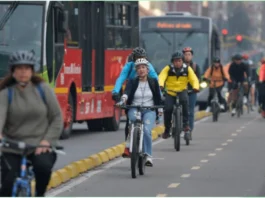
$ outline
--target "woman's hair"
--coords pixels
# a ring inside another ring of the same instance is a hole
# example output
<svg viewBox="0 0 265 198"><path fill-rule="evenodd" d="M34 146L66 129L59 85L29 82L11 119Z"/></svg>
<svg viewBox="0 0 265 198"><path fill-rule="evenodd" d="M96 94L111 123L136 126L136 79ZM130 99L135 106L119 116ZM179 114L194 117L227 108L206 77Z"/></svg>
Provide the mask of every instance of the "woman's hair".
<svg viewBox="0 0 265 198"><path fill-rule="evenodd" d="M7 87L11 86L17 83L15 79L14 78L11 73L5 77L0 83L0 91L6 88ZM35 85L36 85L40 83L45 81L44 79L35 73L33 73L31 80L31 82Z"/></svg>

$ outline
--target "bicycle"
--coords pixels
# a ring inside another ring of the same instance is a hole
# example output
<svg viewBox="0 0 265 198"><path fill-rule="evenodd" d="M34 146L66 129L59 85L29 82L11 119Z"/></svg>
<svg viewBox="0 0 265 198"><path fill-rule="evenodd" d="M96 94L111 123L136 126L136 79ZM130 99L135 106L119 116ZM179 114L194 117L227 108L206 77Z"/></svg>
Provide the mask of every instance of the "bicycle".
<svg viewBox="0 0 265 198"><path fill-rule="evenodd" d="M132 178L136 178L137 176L136 172L137 166L138 164L139 174L144 176L145 172L145 167L146 159L147 155L143 152L143 134L144 136L143 127L144 123L142 121L142 110L146 109L153 110L160 108L164 108L164 106L149 106L129 105L124 105L118 106L120 105L114 105L117 107L124 109L136 108L137 109L136 116L136 121L132 123L129 124L130 131L129 136L130 134L130 147L129 149L131 157L131 174Z"/></svg>
<svg viewBox="0 0 265 198"><path fill-rule="evenodd" d="M210 80L213 81L214 85L214 92L213 99L211 101L211 106L212 116L212 120L213 122L217 122L218 121L218 117L220 113L221 110L219 100L217 94L216 86L216 82L223 82L223 80Z"/></svg>
<svg viewBox="0 0 265 198"><path fill-rule="evenodd" d="M20 176L16 178L12 189L12 197L36 197L32 194L31 183L34 179L34 175L33 168L31 162L27 159L27 155L28 151L33 149L40 148L50 148L55 152L59 154L66 154L62 151L64 147L60 146L55 147L49 146L42 146L40 145L36 146L30 145L20 141L19 142L8 139L3 138L0 142L0 146L3 147L7 148L11 148L22 151L21 168L20 172Z"/></svg>
<svg viewBox="0 0 265 198"><path fill-rule="evenodd" d="M243 116L243 102L244 92L243 87L241 82L239 82L238 85L239 92L238 94L238 98L236 104L236 109L238 119L242 114Z"/></svg>
<svg viewBox="0 0 265 198"><path fill-rule="evenodd" d="M183 129L183 119L182 110L182 106L180 103L179 95L177 95L181 92L177 92L172 90L167 90L176 93L176 102L173 107L172 120L172 138L174 138L174 147L176 151L179 151L180 149L180 136ZM190 137L187 132L186 134L185 132L184 137L185 142L186 140L186 145L189 145L190 143Z"/></svg>

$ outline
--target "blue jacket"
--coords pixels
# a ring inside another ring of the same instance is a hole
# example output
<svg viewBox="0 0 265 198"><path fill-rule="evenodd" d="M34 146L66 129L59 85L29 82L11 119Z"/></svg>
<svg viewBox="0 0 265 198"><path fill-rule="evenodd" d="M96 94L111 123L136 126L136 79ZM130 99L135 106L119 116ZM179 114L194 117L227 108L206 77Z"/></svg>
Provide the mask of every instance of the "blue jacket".
<svg viewBox="0 0 265 198"><path fill-rule="evenodd" d="M125 80L130 79L132 79L138 76L137 75L134 65L134 62L127 62L123 69L122 70L120 74L120 75L116 81L115 86L112 92L113 93L119 93ZM149 65L149 73L148 75L149 77L158 79L157 73L156 72L152 64L150 62Z"/></svg>

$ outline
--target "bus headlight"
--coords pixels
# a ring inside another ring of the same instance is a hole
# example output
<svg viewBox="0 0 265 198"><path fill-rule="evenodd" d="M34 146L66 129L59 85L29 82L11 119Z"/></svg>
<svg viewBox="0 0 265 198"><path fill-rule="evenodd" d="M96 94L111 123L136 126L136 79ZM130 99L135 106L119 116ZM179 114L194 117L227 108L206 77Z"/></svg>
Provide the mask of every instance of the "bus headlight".
<svg viewBox="0 0 265 198"><path fill-rule="evenodd" d="M208 86L206 82L201 82L200 85L201 88L206 88Z"/></svg>

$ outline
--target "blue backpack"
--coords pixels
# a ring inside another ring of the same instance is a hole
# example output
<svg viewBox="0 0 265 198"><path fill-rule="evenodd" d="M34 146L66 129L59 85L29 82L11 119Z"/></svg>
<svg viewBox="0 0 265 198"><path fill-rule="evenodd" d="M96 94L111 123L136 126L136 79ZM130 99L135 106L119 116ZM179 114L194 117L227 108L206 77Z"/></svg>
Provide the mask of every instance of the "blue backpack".
<svg viewBox="0 0 265 198"><path fill-rule="evenodd" d="M46 100L45 95L43 88L41 84L37 84L39 85L36 85L36 87L44 103L46 104ZM11 104L13 96L13 89L10 87L8 87L8 101L9 105Z"/></svg>

